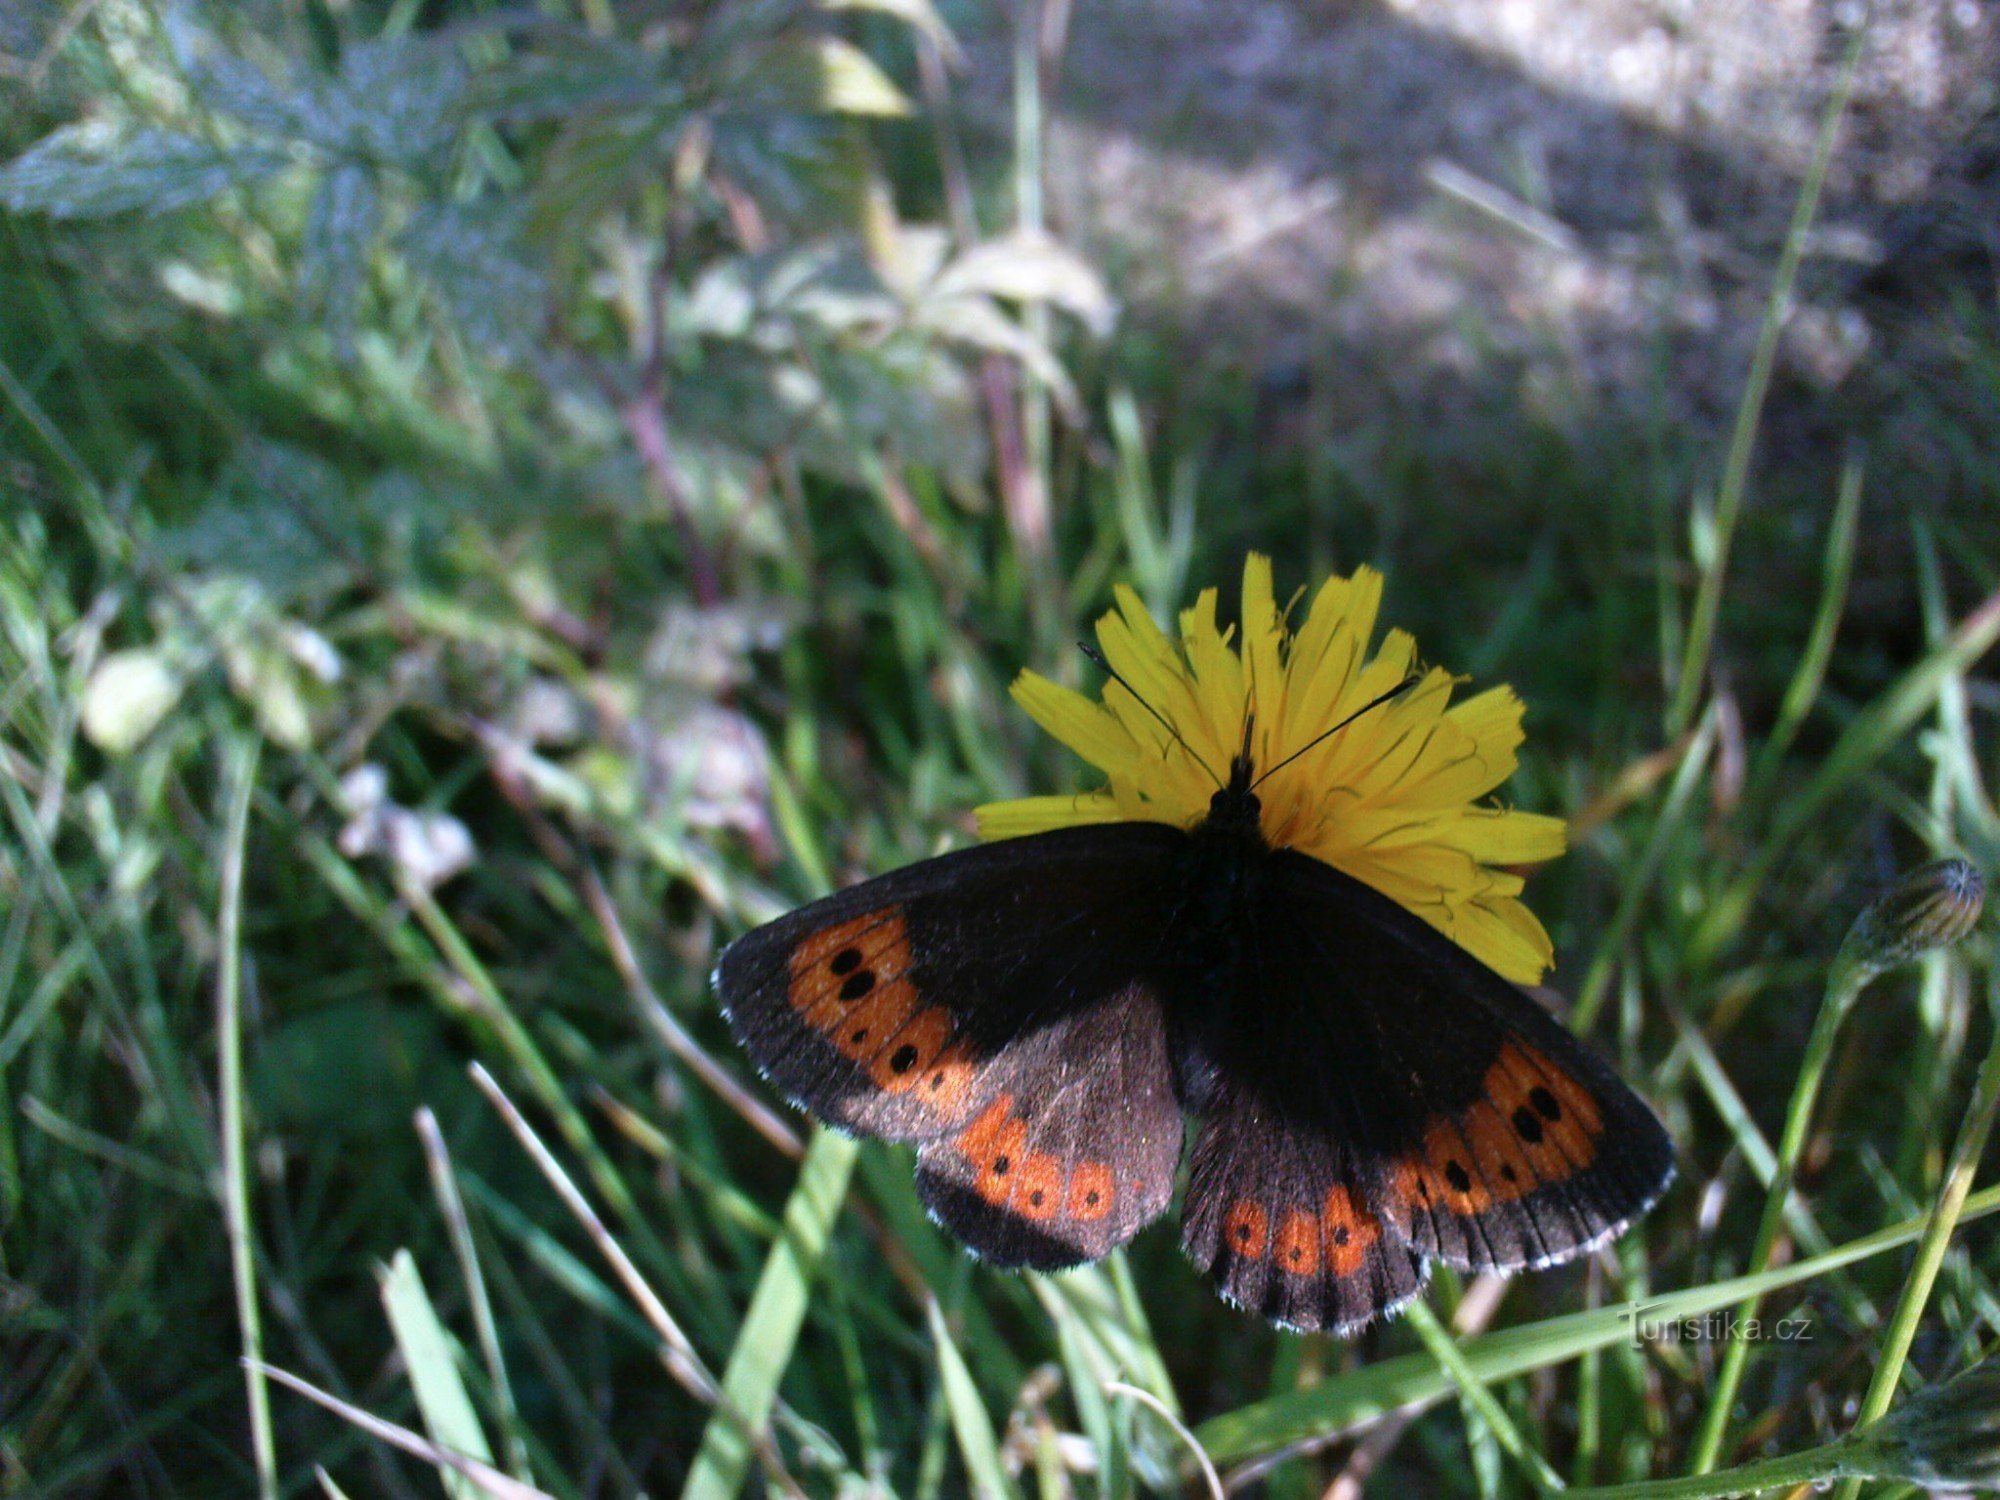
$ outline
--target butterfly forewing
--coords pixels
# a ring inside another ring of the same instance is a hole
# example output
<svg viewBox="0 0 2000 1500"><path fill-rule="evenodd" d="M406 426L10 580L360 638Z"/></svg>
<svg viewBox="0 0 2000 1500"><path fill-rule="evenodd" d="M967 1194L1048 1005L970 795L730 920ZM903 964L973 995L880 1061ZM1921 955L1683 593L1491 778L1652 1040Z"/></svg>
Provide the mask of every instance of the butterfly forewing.
<svg viewBox="0 0 2000 1500"><path fill-rule="evenodd" d="M1121 824L1063 830L956 851L841 891L746 934L723 953L715 975L729 1026L761 1071L798 1106L857 1133L916 1142L957 1135L984 1111L1043 1031L1067 1022L1156 969L1173 852L1184 835L1156 824Z"/></svg>
<svg viewBox="0 0 2000 1500"><path fill-rule="evenodd" d="M1464 1268L1506 1270L1557 1263L1600 1243L1648 1207L1672 1178L1672 1147L1653 1112L1600 1060L1539 1005L1389 898L1308 857L1283 851L1273 855L1255 933L1262 999L1246 996L1239 1010L1263 1009L1274 1025L1320 1051L1318 1070L1259 1065L1257 1046L1237 1043L1235 1069L1264 1079L1280 1100L1298 1092L1308 1072L1323 1078L1324 1109L1346 1112L1346 1135L1364 1155L1372 1209L1389 1230L1419 1253Z"/></svg>

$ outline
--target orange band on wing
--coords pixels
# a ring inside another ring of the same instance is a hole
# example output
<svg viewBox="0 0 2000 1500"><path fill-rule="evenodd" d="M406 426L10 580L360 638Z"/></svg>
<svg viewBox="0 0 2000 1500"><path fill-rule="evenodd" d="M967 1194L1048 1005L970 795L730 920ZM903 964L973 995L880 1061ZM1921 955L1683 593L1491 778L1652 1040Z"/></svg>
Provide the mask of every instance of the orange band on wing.
<svg viewBox="0 0 2000 1500"><path fill-rule="evenodd" d="M1247 1259L1261 1258L1269 1244L1269 1215L1263 1205L1248 1199L1240 1199L1231 1205L1224 1222L1224 1242L1233 1253Z"/></svg>
<svg viewBox="0 0 2000 1500"><path fill-rule="evenodd" d="M954 1139L954 1145L973 1170L975 1191L989 1204L1006 1209L1029 1220L1047 1220L1062 1215L1081 1221L1100 1219L1111 1211L1114 1180L1108 1163L1082 1160L1072 1167L1054 1153L1028 1150L1028 1123L1012 1113L1013 1095L1003 1093Z"/></svg>
<svg viewBox="0 0 2000 1500"><path fill-rule="evenodd" d="M1013 1210L1029 1219L1040 1220L1052 1218L1061 1210L1064 1169L1060 1158L1048 1153L1035 1152L1027 1155L1021 1164L1012 1199Z"/></svg>
<svg viewBox="0 0 2000 1500"><path fill-rule="evenodd" d="M1007 1206L1019 1180L1018 1169L1024 1159L1028 1130L1025 1122L1011 1115L1012 1095L1000 1094L955 1140L955 1145L975 1170L975 1188L981 1198L997 1207Z"/></svg>
<svg viewBox="0 0 2000 1500"><path fill-rule="evenodd" d="M801 939L789 958L788 1000L804 1021L848 1058L864 1068L875 1087L892 1094L914 1092L917 1100L950 1122L960 1117L969 1106L978 1071L966 1045L954 1041L955 1025L949 1010L931 1002L918 990L903 909L890 906L823 929Z"/></svg>
<svg viewBox="0 0 2000 1500"><path fill-rule="evenodd" d="M1273 1241L1272 1254L1274 1263L1281 1271L1302 1276L1317 1275L1321 1254L1320 1218L1307 1210L1294 1208L1287 1211L1281 1220Z"/></svg>
<svg viewBox="0 0 2000 1500"><path fill-rule="evenodd" d="M1397 1163L1392 1182L1395 1201L1405 1214L1419 1204L1440 1207L1456 1215L1475 1215L1576 1175L1593 1162L1604 1123L1600 1107L1586 1087L1530 1046L1509 1041L1483 1077L1481 1096L1455 1117L1437 1117L1428 1124L1421 1149Z"/></svg>
<svg viewBox="0 0 2000 1500"><path fill-rule="evenodd" d="M1320 1219L1322 1231L1322 1253L1326 1268L1332 1275L1344 1277L1355 1274L1362 1268L1370 1248L1381 1236L1378 1220L1345 1185L1336 1184L1327 1194Z"/></svg>
<svg viewBox="0 0 2000 1500"><path fill-rule="evenodd" d="M1081 1221L1093 1221L1103 1218L1111 1209L1115 1191L1113 1174L1108 1163L1087 1160L1076 1165L1072 1172L1067 1195L1067 1211L1070 1218Z"/></svg>
<svg viewBox="0 0 2000 1500"><path fill-rule="evenodd" d="M869 913L803 937L790 956L788 998L810 1027L830 1036L852 1035L857 1007L877 1002L884 993L909 994L914 1009L913 991L903 978L910 966L910 952L901 909L892 907Z"/></svg>

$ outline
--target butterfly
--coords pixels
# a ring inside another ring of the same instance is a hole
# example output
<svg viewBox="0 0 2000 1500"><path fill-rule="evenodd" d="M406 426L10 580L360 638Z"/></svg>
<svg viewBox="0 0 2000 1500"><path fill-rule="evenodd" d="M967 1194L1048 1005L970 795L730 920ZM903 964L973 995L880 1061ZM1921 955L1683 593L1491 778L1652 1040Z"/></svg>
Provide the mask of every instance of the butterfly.
<svg viewBox="0 0 2000 1500"><path fill-rule="evenodd" d="M1100 1259L1169 1209L1183 1155L1188 1160L1181 1244L1229 1302L1293 1329L1351 1333L1417 1296L1433 1262L1478 1272L1550 1267L1605 1243L1653 1203L1673 1175L1671 1143L1651 1109L1546 1009L1393 899L1310 855L1267 843L1247 750L1193 826L1127 821L1064 827L943 854L815 901L737 939L721 955L714 979L732 1032L765 1077L799 1107L852 1134L916 1144L916 1187L929 1213L984 1261L1051 1271Z"/></svg>

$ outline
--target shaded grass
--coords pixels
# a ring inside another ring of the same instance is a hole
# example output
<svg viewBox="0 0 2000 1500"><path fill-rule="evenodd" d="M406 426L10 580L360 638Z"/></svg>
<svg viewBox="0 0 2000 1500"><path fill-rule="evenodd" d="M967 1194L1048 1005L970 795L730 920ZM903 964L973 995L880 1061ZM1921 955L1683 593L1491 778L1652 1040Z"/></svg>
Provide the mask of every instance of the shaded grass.
<svg viewBox="0 0 2000 1500"><path fill-rule="evenodd" d="M289 1321L266 1331L276 1359L310 1373L315 1345L369 1407L411 1422L401 1383L378 1365L385 1335L359 1270L400 1243L437 1268L455 1258L423 1196L402 1121L419 1100L438 1102L469 1172L471 1232L484 1260L514 1262L494 1318L517 1371L534 1475L545 1485L612 1450L634 1478L696 1451L700 1413L630 1368L647 1345L554 1206L469 1109L444 1109L448 1054L492 1057L540 1097L612 1209L619 1237L647 1265L709 1359L760 1346L734 1327L765 1262L789 1171L764 1140L643 1039L585 906L503 799L453 798L478 829L483 864L432 899L333 849L330 825L289 811L325 774L280 754L257 812L247 936L260 994L248 1047L307 1070L249 1114L286 1171L254 1185ZM126 1369L138 1389L109 1402L83 1376L138 1324L230 1327L217 1212L189 1189L209 1174L202 1071L205 965L184 958L179 927L200 917L219 817L208 724L198 721L118 763L77 744L55 636L77 625L76 609L46 587L53 569L22 547L42 586L15 611L10 751L27 771L65 756L75 785L58 801L53 841L35 811L45 783L21 777L11 802L25 900L13 908L9 1275L60 1316L26 1350L34 1391L9 1430L31 1474L171 1490L180 1464L234 1452L172 1436L189 1421L152 1370ZM1864 877L1812 874L1872 854L1819 815L1828 807L1860 807L1898 754L1896 728L1928 713L1978 654L1946 639L1938 662L1849 711L1839 777L1791 753L1756 803L1715 812L1712 735L1679 760L1681 791L1658 781L1590 835L1551 911L1572 948L1606 901L1631 910L1591 970L1614 1048L1669 1112L1690 1179L1721 1189L1724 1218L1697 1233L1698 1188L1682 1188L1627 1244L1629 1286L1699 1286L1741 1262L1731 1135L1772 1116L1770 1053ZM990 1462L953 1382L935 1388L922 1307L877 1258L886 1235L949 1309L968 1379L1003 1413L1041 1358L1100 1381L1159 1354L1211 1452L1227 1465L1355 1431L1353 1419L1447 1387L1423 1354L1383 1363L1409 1336L1392 1328L1364 1341L1374 1360L1346 1374L1342 1348L1268 1334L1212 1304L1158 1231L1134 1248L1134 1274L1155 1332L1103 1363L1069 1349L1076 1335L1012 1278L967 1270L915 1212L896 1152L864 1147L875 1229L841 1219L829 1251L840 1293L809 1297L798 1355L764 1366L847 1466L951 1494L969 1440L975 1469ZM910 832L985 793L949 763L965 740L950 719L967 711L1009 760L1037 758L1000 696L1011 662L940 650L953 623L916 607L920 592L861 586L861 610L830 638L904 631L903 681L874 661L859 684L815 673L805 684L837 709L791 708L795 826L837 830L845 867L874 867L924 850ZM1960 1056L1984 1031L1967 993L1946 971L1936 1091L1885 1112L1875 1091L1847 1086L1839 1151L1870 1141L1918 1202L1964 1084ZM1597 1476L1670 1465L1703 1379L1701 1349L1596 1363L1588 1397L1615 1438ZM727 1068L731 1061L700 993L701 960L677 960L647 910L673 883L651 859L610 846L605 882L667 1003ZM1807 1406L1768 1405L1789 1380L1835 1390L1859 1377L1832 1343L1752 1359L1748 1411L1760 1446L1827 1434ZM1809 1182L1814 1216L1837 1241L1896 1215L1898 1204L1852 1172L1823 1167ZM1944 1320L1925 1348L1949 1364L1953 1321L1976 1340L1993 1270L1974 1258L1947 1272ZM1562 1462L1584 1392L1565 1382L1516 1412L1537 1450ZM279 1447L289 1466L351 1452L336 1429L281 1405ZM1426 1417L1386 1474L1447 1475L1454 1417ZM1879 1078L1895 998L1884 996L1843 1058L1849 1079ZM208 1427L235 1426L227 1341L179 1339L185 1358L209 1347ZM121 1288L110 1300L53 1268L82 1225ZM1598 769L1543 739L1536 768L1547 785L1608 786L1619 767ZM1053 1421L1103 1433L1134 1418L1096 1407L1072 1372ZM1487 1377L1504 1383L1579 1352L1532 1323L1522 1356ZM1721 900L1757 915L1760 943L1696 944ZM1709 1085L1659 1025L1665 1004L1703 1021ZM1563 1306L1579 1283L1565 1273L1521 1285L1515 1318ZM386 751L413 768L437 763L438 746L391 723ZM1751 1113L1719 1121L1702 1101L1718 1066ZM350 1015L325 1038L344 1060L298 1054L297 1029ZM604 1111L613 1104L667 1130L653 1155ZM939 664L969 676L973 698L941 705L929 696ZM1337 1462L1338 1444L1265 1474L1269 1487ZM1361 1393L1404 1367L1433 1383L1372 1402ZM119 806L129 834L88 824L71 799ZM1738 833L1768 819L1791 831L1779 858ZM1270 1398L1302 1415L1270 1426L1255 1390L1276 1375ZM834 724L853 724L871 741L865 758L843 752ZM119 857L153 863L143 889L118 883ZM363 1080L372 1099L363 1122L338 1103ZM1830 1340L1869 1339L1818 1307ZM124 1407L165 1415L160 1429L113 1419ZM1594 1348L1617 1351L1621 1327L1608 1315ZM1880 1306L1895 1283L1860 1267ZM647 1081L675 1080L665 1116ZM440 1314L470 1330L455 1289ZM206 1314L199 1296L203 1261L215 1268ZM224 694L202 716L238 714ZM374 1170L342 1166L359 1145ZM197 1251L163 1256L165 1234ZM735 898L762 905L754 878Z"/></svg>

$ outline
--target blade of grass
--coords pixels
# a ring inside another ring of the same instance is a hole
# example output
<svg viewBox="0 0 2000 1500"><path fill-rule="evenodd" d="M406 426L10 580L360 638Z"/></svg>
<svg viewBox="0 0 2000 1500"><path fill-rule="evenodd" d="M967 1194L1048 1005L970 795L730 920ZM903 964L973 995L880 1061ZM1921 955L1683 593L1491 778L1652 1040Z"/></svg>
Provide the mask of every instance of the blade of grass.
<svg viewBox="0 0 2000 1500"><path fill-rule="evenodd" d="M811 1136L781 1222L781 1231L766 1262L723 1373L720 1392L727 1409L709 1420L683 1492L684 1500L733 1500L745 1481L753 1452L752 1433L761 1433L776 1401L779 1383L791 1359L808 1304L808 1295L844 1200L860 1143L820 1126Z"/></svg>
<svg viewBox="0 0 2000 1500"><path fill-rule="evenodd" d="M575 1301L645 1346L656 1344L655 1331L620 1299L612 1287L555 1237L494 1188L469 1172L463 1174L468 1197L490 1221L494 1230L516 1244L550 1282Z"/></svg>
<svg viewBox="0 0 2000 1500"><path fill-rule="evenodd" d="M505 1438L510 1473L527 1483L533 1480L525 1440L478 1255L445 1138L433 1112L426 1106L417 1111L415 1123L422 1143L431 1180L459 1266L499 1421Z"/></svg>
<svg viewBox="0 0 2000 1500"><path fill-rule="evenodd" d="M1837 134L1851 94L1867 29L1857 26L1822 119L1819 137L1796 201L1793 217L1780 255L1726 456L1715 509L1713 553L1699 583L1667 723L1668 735L1677 735L1692 722L1707 673L1735 529L1746 490L1751 459L1796 277L1830 163Z"/></svg>
<svg viewBox="0 0 2000 1500"><path fill-rule="evenodd" d="M1851 961L1852 939L1832 965L1816 1017L1804 1048L1775 1155L1775 1170L1766 1195L1747 1268L1752 1275L1767 1268L1775 1248L1818 1098L1840 1026L1865 988L1885 971L1883 966ZM1751 1348L1750 1339L1732 1338L1726 1346L1688 1462L1690 1474L1703 1474L1715 1469ZM1746 1325L1756 1317L1760 1294L1752 1293L1738 1306L1737 1320Z"/></svg>
<svg viewBox="0 0 2000 1500"><path fill-rule="evenodd" d="M1818 698L1834 646L1851 579L1858 528L1863 472L1859 462L1850 461L1843 470L1824 550L1821 591L1815 617L1772 728L1758 752L1748 783L1753 792L1768 789L1779 770L1784 754Z"/></svg>
<svg viewBox="0 0 2000 1500"><path fill-rule="evenodd" d="M489 1024L510 1060L528 1080L538 1101L552 1114L567 1146L581 1158L597 1190L613 1207L637 1242L662 1264L670 1259L651 1232L626 1181L597 1141L536 1040L458 928L427 889L405 877L397 879L397 892L467 991L478 998L477 1014Z"/></svg>
<svg viewBox="0 0 2000 1500"><path fill-rule="evenodd" d="M18 1107L23 1118L50 1137L73 1150L90 1155L154 1185L193 1198L208 1198L210 1187L191 1173L160 1162L147 1154L99 1132L82 1127L56 1113L33 1094L23 1094Z"/></svg>
<svg viewBox="0 0 2000 1500"><path fill-rule="evenodd" d="M1104 1389L1107 1394L1123 1396L1137 1402L1155 1414L1190 1452L1212 1500L1223 1500L1224 1492L1222 1482L1213 1462L1196 1437L1169 1406L1150 1391L1122 1382L1107 1382Z"/></svg>
<svg viewBox="0 0 2000 1500"><path fill-rule="evenodd" d="M475 1062L468 1068L472 1080L498 1112L569 1211L576 1218L660 1339L669 1372L698 1399L713 1402L716 1386L693 1343L571 1178L484 1066Z"/></svg>
<svg viewBox="0 0 2000 1500"><path fill-rule="evenodd" d="M1567 1495L1578 1500L1725 1500L1729 1497L1752 1495L1781 1488L1797 1493L1806 1489L1823 1490L1835 1479L1854 1474L1862 1454L1857 1444L1844 1440L1710 1474L1568 1490Z"/></svg>
<svg viewBox="0 0 2000 1500"><path fill-rule="evenodd" d="M1183 595L1194 543L1193 468L1185 465L1174 472L1171 498L1163 511L1155 485L1138 407L1128 388L1120 386L1111 392L1106 411L1116 459L1110 487L1129 574L1156 617L1169 617Z"/></svg>
<svg viewBox="0 0 2000 1500"><path fill-rule="evenodd" d="M602 1455L607 1488L616 1493L638 1495L644 1488L610 1433L607 1412L586 1393L569 1361L575 1354L569 1338L575 1326L561 1308L551 1308L530 1296L503 1253L489 1259L490 1282L508 1316L508 1325L541 1378L541 1390L551 1416L528 1434L550 1469L560 1467L559 1449L552 1443L558 1425L567 1429L570 1440L585 1450ZM523 1241L532 1229L524 1223L499 1224L500 1214L513 1211L468 1173L464 1175L469 1199L494 1217L496 1227ZM649 1336L641 1320L611 1298L616 1310L607 1316L639 1324L636 1336L643 1341Z"/></svg>
<svg viewBox="0 0 2000 1500"><path fill-rule="evenodd" d="M1580 1035L1587 1035L1610 990L1619 957L1627 948L1646 896L1658 892L1657 872L1672 838L1686 826L1687 811L1712 754L1718 725L1716 713L1705 713L1696 732L1689 738L1665 800L1638 861L1631 866L1612 919L1600 940L1570 1018L1570 1027Z"/></svg>
<svg viewBox="0 0 2000 1500"><path fill-rule="evenodd" d="M1740 932L1764 883L1834 796L1860 777L1936 703L1939 693L2000 642L2000 591L1993 592L1959 622L1948 638L1927 653L1857 714L1804 784L1786 800L1743 872L1718 896L1688 941L1688 965L1696 970L1711 965Z"/></svg>
<svg viewBox="0 0 2000 1500"><path fill-rule="evenodd" d="M1968 827L1964 835L1972 843L1975 861L1988 869L2000 860L2000 823L1982 776L1972 731L1971 706L1963 674L1945 679L1937 698L1939 734L1931 749L1937 762L1932 807L1943 816L1954 803ZM1936 646L1950 633L1949 609L1942 565L1932 527L1919 517L1910 527L1917 561L1918 585L1927 643Z"/></svg>
<svg viewBox="0 0 2000 1500"><path fill-rule="evenodd" d="M343 1400L286 1371L259 1364L257 1373L303 1396L339 1416L374 1437L439 1468L470 1479L492 1494L495 1500L555 1500L548 1493L512 1478L485 1461L445 1448L404 1427L389 1422Z"/></svg>
<svg viewBox="0 0 2000 1500"><path fill-rule="evenodd" d="M1592 1349L1607 1349L1631 1338L1636 1318L1667 1320L1699 1316L1733 1305L1752 1293L1763 1294L1810 1280L1826 1272L1911 1243L1921 1235L1928 1220L1917 1217L1847 1243L1830 1252L1771 1271L1613 1305L1491 1333L1460 1346L1468 1367L1484 1384L1568 1361ZM1415 1401L1435 1399L1453 1390L1450 1378L1427 1352L1382 1361L1304 1391L1290 1392L1210 1418L1195 1430L1205 1449L1220 1462L1231 1462L1311 1436L1324 1436ZM1960 1222L2000 1210L1999 1185L1969 1196Z"/></svg>
<svg viewBox="0 0 2000 1500"><path fill-rule="evenodd" d="M1143 1314L1131 1292L1129 1266L1121 1251L1102 1263L1059 1275L1033 1277L1033 1288L1045 1304L1058 1299L1079 1319L1079 1326L1107 1363L1105 1378L1117 1375L1142 1385L1177 1414L1181 1409L1169 1374Z"/></svg>
<svg viewBox="0 0 2000 1500"><path fill-rule="evenodd" d="M1051 417L1048 390L1025 362L1019 368L1019 426L1021 455L1017 485L1009 496L1008 516L1028 614L1037 638L1045 647L1054 644L1054 632L1067 613L1059 597L1059 577L1051 555ZM1027 237L1044 230L1044 77L1036 19L1043 7L1024 3L1014 8L1013 105L1014 141L1013 178L1017 230ZM1025 306L1022 317L1031 340L1045 348L1049 339L1049 311L1037 300Z"/></svg>
<svg viewBox="0 0 2000 1500"><path fill-rule="evenodd" d="M418 1268L406 1248L398 1250L380 1274L382 1301L428 1433L434 1442L486 1465L492 1463L492 1451L466 1391L449 1340L424 1287ZM483 1488L463 1473L447 1472L440 1476L450 1500L480 1500Z"/></svg>
<svg viewBox="0 0 2000 1500"><path fill-rule="evenodd" d="M1095 1457L1101 1496L1122 1497L1131 1490L1125 1445L1114 1422L1104 1387L1112 1372L1100 1367L1098 1358L1073 1308L1049 1291L1037 1280L1035 1289L1056 1330L1058 1350L1082 1432L1091 1444Z"/></svg>
<svg viewBox="0 0 2000 1500"><path fill-rule="evenodd" d="M90 519L99 523L97 529L103 532L103 491L83 460L66 438L61 428L42 408L4 359L0 359L0 393L5 395L29 427L42 441L50 453L68 473L73 484L91 503L86 509Z"/></svg>
<svg viewBox="0 0 2000 1500"><path fill-rule="evenodd" d="M261 1500L277 1500L278 1476L268 1390L262 1371L262 1335L250 1208L243 1100L242 1011L242 886L249 814L261 743L255 736L240 736L229 741L224 781L228 796L219 862L220 904L218 923L219 970L217 983L218 1081L224 1209L248 1399L253 1454Z"/></svg>
<svg viewBox="0 0 2000 1500"><path fill-rule="evenodd" d="M1674 1027L1680 1049L1684 1049L1697 1081L1758 1181L1768 1190L1778 1171L1776 1155L1720 1061L1706 1035L1675 1006L1667 1006L1667 1014ZM1832 1244L1807 1203L1794 1197L1785 1206L1785 1221L1792 1235L1811 1253L1824 1253ZM1872 1308L1857 1291L1849 1311L1865 1321L1872 1317Z"/></svg>
<svg viewBox="0 0 2000 1500"><path fill-rule="evenodd" d="M1963 1213L1976 1171L2000 1109L2000 972L1989 967L1989 998L1997 1032L1981 1069L1946 1171L1876 1361L1875 1370L1855 1422L1857 1430L1885 1416L1894 1397L1922 1316L1952 1237ZM1842 1500L1853 1500L1860 1487L1856 1481L1842 1490Z"/></svg>
<svg viewBox="0 0 2000 1500"><path fill-rule="evenodd" d="M670 1267L674 1262L658 1241L622 1174L599 1144L542 1049L458 929L430 894L409 880L398 880L398 895L435 946L430 948L412 931L401 910L391 906L322 835L300 826L295 835L297 848L337 896L441 1003L448 1014L484 1023L502 1051L528 1081L538 1102L549 1111L569 1148L581 1158L595 1188L611 1206L635 1242L655 1266Z"/></svg>
<svg viewBox="0 0 2000 1500"><path fill-rule="evenodd" d="M1537 1490L1545 1494L1563 1491L1565 1483L1520 1431L1464 1357L1461 1350L1424 1300L1418 1297L1407 1309L1405 1317L1433 1357L1449 1376L1467 1403L1478 1413L1501 1448L1514 1459Z"/></svg>
<svg viewBox="0 0 2000 1500"><path fill-rule="evenodd" d="M1066 1341L1074 1343L1085 1370L1072 1373L1073 1392L1081 1411L1087 1401L1103 1401L1095 1394L1104 1383L1119 1379L1144 1388L1160 1407L1179 1416L1180 1403L1130 1282L1129 1266L1121 1250L1099 1266L1085 1267L1063 1275L1031 1277L1031 1286ZM1168 1489L1174 1482L1174 1452L1153 1432L1138 1430L1131 1445L1123 1444L1123 1434L1133 1431L1128 1423L1118 1423L1113 1440L1137 1470L1139 1478L1154 1489Z"/></svg>
<svg viewBox="0 0 2000 1500"><path fill-rule="evenodd" d="M613 902L593 864L586 859L580 862L583 891L609 952L639 1016L662 1044L753 1128L783 1154L797 1160L804 1148L796 1131L710 1057L662 1001L645 976Z"/></svg>
<svg viewBox="0 0 2000 1500"><path fill-rule="evenodd" d="M966 1469L971 1493L980 1500L1015 1500L1017 1492L1001 1464L997 1438L978 1389L947 1328L937 1301L931 1298L926 1310L938 1361L943 1396Z"/></svg>

